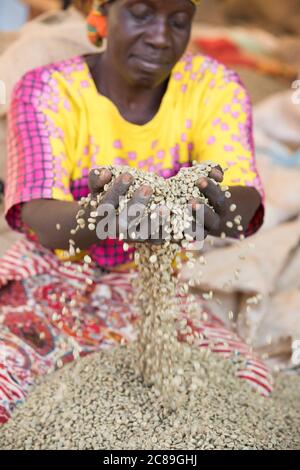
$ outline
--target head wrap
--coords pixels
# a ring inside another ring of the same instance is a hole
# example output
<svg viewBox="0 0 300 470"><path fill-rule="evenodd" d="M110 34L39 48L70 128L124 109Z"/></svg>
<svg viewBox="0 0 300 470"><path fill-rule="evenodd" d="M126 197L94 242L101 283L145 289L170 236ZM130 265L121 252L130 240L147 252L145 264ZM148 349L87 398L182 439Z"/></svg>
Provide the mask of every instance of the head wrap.
<svg viewBox="0 0 300 470"><path fill-rule="evenodd" d="M113 0L96 0L93 8L87 19L87 27L89 40L98 47L102 46L103 40L107 34L107 23L106 18L103 14L101 8L105 3L108 3ZM199 4L201 0L189 0L195 5Z"/></svg>

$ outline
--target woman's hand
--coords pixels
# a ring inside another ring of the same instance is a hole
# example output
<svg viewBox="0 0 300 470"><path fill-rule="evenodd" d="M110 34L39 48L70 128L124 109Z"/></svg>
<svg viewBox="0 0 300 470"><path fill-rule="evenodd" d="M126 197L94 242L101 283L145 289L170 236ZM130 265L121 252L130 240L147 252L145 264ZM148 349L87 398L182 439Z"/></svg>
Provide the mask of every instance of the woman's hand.
<svg viewBox="0 0 300 470"><path fill-rule="evenodd" d="M147 185L142 185L134 194L123 210L117 214L120 204L121 198L125 196L130 186L133 182L134 178L130 173L125 173L116 178L112 186L103 197L97 209L97 234L99 239L103 240L107 238L119 238L127 242L152 242L156 244L164 242L157 235L154 239L153 232L153 226L156 225L158 235L161 231L162 218L159 211L157 215L157 223L155 224L145 212L153 192L152 188ZM89 188L94 199L104 191L104 186L111 181L112 175L108 169L102 169L98 176L93 169L89 175Z"/></svg>
<svg viewBox="0 0 300 470"><path fill-rule="evenodd" d="M254 187L234 186L222 190L220 185L214 182L222 183L224 174L220 166L216 166L212 170L208 178L203 177L198 180L197 185L202 193L207 198L210 205L214 210L207 206L204 207L204 236L210 235L218 237L226 236L236 238L241 236L245 236L249 224L261 203L261 198L258 192ZM195 219L197 220L197 212L203 211L203 205L199 200L195 199L190 201L193 209ZM201 220L200 213L198 215L198 219ZM199 228L203 230L203 226Z"/></svg>
<svg viewBox="0 0 300 470"><path fill-rule="evenodd" d="M189 202L191 205L194 218L194 224L193 228L194 234L204 230L204 239L208 235L215 233L219 228L221 224L221 219L225 216L227 208L225 193L221 189L220 185L215 183L221 183L223 180L223 172L220 166L216 166L211 171L208 178L202 177L198 180L197 185L203 195L207 198L210 205L214 210L206 205L203 205L203 202L197 199L191 199ZM203 216L204 218L204 228L203 225Z"/></svg>
<svg viewBox="0 0 300 470"><path fill-rule="evenodd" d="M211 171L208 177L202 177L198 180L197 185L202 193L208 200L210 206L204 205L202 201L197 199L190 199L189 209L194 217L190 238L202 241L208 235L219 237L224 235L235 238L244 234L261 201L260 197L255 188L238 186L228 188L224 190L218 183L223 183L223 172L220 166L216 166ZM108 238L119 238L128 242L149 242L160 245L168 236L165 230L168 210L165 206L157 206L155 215L146 214L146 208L151 198L153 191L151 187L146 185L141 186L122 210L117 215L121 198L125 195L135 178L129 173L125 173L116 178L112 186L103 197L97 209L97 234L99 241ZM89 186L91 193L94 198L104 191L104 186L111 181L112 175L110 171L104 168L98 175L93 169L89 176Z"/></svg>

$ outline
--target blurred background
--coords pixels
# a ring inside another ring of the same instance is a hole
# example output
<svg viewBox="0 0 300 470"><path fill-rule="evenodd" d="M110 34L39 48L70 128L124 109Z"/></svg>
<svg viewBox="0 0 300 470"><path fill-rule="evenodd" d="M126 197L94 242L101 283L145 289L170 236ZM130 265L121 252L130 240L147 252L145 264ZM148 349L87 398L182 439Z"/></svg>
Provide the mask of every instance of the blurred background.
<svg viewBox="0 0 300 470"><path fill-rule="evenodd" d="M258 234L237 246L232 242L207 244L207 264L201 267L203 275L196 288L205 291L213 289L216 294L211 307L232 327L275 365L282 365L289 370L300 371L300 79L300 0L203 0L198 8L189 50L210 55L239 73L249 92L253 104L254 120L254 135L257 163L266 191L266 212L264 226ZM6 137L6 115L12 88L22 75L30 69L79 54L98 51L87 41L85 30L85 16L91 2L82 0L70 2L57 0L0 0L0 84L5 85L5 96L0 97L0 192L5 184ZM11 232L5 223L1 204L0 238L0 257L19 235ZM194 271L184 269L183 276L196 279L200 269L197 265Z"/></svg>

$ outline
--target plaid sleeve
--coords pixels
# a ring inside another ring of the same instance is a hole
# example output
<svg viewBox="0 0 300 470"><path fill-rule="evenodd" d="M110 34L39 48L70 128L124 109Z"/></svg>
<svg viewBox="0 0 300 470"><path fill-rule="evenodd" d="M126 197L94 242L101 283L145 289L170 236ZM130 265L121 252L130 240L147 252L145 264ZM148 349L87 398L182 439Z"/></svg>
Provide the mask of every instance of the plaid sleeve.
<svg viewBox="0 0 300 470"><path fill-rule="evenodd" d="M71 107L59 79L54 72L45 67L27 73L14 90L8 116L8 151L6 172L5 213L8 224L15 230L23 231L27 230L21 219L21 205L28 201L42 198L64 200L69 201L73 199L70 189L70 178L72 170L71 151L69 143L67 126L71 117ZM70 116L66 116L67 111Z"/></svg>
<svg viewBox="0 0 300 470"><path fill-rule="evenodd" d="M264 215L264 192L259 174L256 167L252 123L252 108L248 93L240 82L238 75L219 65L214 74L208 78L208 85L201 101L201 114L198 110L199 118L195 138L197 159L203 161L211 161L226 169L224 177L224 185L233 186L244 186L256 188L261 197L261 204L249 225L246 232L247 236L256 232L263 223Z"/></svg>

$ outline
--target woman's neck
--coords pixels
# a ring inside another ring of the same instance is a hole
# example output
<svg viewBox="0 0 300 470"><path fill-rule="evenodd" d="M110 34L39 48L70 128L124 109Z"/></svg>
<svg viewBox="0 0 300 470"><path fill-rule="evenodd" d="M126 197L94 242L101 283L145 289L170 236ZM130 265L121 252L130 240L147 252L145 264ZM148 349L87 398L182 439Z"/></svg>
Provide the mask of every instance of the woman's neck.
<svg viewBox="0 0 300 470"><path fill-rule="evenodd" d="M105 53L95 55L87 56L86 61L89 67L99 93L105 96L113 102L118 109L120 114L128 121L135 124L142 125L147 123L155 116L159 109L160 105L168 84L168 80L159 86L154 88L131 86L121 76L110 63Z"/></svg>

